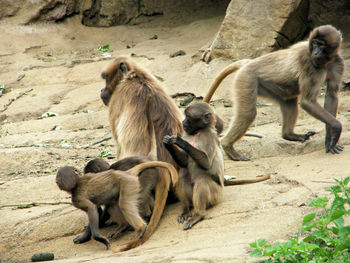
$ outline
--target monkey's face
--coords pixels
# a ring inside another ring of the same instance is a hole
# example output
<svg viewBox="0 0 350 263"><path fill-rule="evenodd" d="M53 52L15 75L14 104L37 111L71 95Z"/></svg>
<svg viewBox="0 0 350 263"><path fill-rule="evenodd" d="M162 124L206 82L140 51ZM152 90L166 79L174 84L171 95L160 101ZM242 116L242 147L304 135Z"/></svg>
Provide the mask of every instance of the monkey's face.
<svg viewBox="0 0 350 263"><path fill-rule="evenodd" d="M129 69L126 57L118 57L118 58L108 65L106 69L102 72L101 76L106 82L106 86L102 89L101 90L100 96L103 102L107 107L108 105L110 100L118 84L123 80L125 76L129 71Z"/></svg>
<svg viewBox="0 0 350 263"><path fill-rule="evenodd" d="M207 127L211 124L213 123L213 114L211 109L207 103L197 103L190 105L185 111L185 116L186 116L183 122L183 127L186 133L190 135L194 135L195 134L201 130Z"/></svg>
<svg viewBox="0 0 350 263"><path fill-rule="evenodd" d="M313 64L317 66L322 66L328 63L335 55L338 51L339 47L340 47L341 37L340 33L334 28L330 26L323 26L318 28L311 33L309 44L309 48Z"/></svg>

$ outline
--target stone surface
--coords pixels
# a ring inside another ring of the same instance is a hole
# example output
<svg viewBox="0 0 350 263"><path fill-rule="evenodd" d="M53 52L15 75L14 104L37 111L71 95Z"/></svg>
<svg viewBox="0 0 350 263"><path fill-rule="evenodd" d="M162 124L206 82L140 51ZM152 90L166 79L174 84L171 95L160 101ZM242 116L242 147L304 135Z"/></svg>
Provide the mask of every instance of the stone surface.
<svg viewBox="0 0 350 263"><path fill-rule="evenodd" d="M227 9L226 15L221 27L215 39L208 50L204 54L202 59L208 62L217 57L221 57L232 58L236 60L247 58L253 58L280 48L284 48L294 43L306 38L312 28L324 24L332 24L336 26L340 26L350 22L350 3L345 0L334 1L330 0L323 1L319 0L312 1L308 0L263 0L251 1L240 0L236 1L231 1Z"/></svg>

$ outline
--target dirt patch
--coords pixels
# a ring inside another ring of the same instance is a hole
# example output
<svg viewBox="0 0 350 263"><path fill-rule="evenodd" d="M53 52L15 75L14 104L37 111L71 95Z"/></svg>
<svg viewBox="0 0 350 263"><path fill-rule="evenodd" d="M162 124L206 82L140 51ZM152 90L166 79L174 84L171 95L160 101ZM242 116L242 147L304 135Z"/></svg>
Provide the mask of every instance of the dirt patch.
<svg viewBox="0 0 350 263"><path fill-rule="evenodd" d="M110 135L107 111L99 98L99 91L105 85L99 74L114 56L136 54L135 60L150 69L162 82L169 94L187 91L202 96L217 73L231 61L218 59L209 64L198 62L198 51L208 47L220 26L223 16L209 16L185 25L170 26L160 20L147 24L106 28L87 28L81 25L78 18L72 18L59 24L41 24L22 26L15 17L0 20L0 84L5 84L5 92L0 98L0 109L21 92L32 90L13 102L0 115L1 124L0 129L0 259L12 262L27 262L35 252L53 252L57 262L104 262L113 259L123 262L249 262L249 243L263 237L273 241L286 239L300 228L302 216L310 210L306 205L316 195L324 194L324 188L330 186L335 178L350 176L349 149L350 91L341 91L340 96L339 118L343 124L342 144L346 146L344 152L339 155L324 154L324 125L301 111L296 130L300 132L318 131L312 140L304 144L284 141L280 138L281 118L278 107L259 99L258 116L251 130L266 135L263 139L245 137L236 145L239 151L253 159L249 162L235 162L225 159L226 174L244 178L269 173L273 176L270 181L257 184L225 188L222 202L216 207L208 211L208 218L189 231L184 231L176 220L180 210L179 204L169 205L155 234L142 246L129 252L114 254L95 241L75 246L71 240L82 231L87 220L85 215L68 204L69 197L58 189L53 180L58 167L71 165L82 168L87 161L100 156L102 151L110 151L113 159L113 140L108 140L97 144L93 143ZM228 123L233 109L226 106L222 98L228 99L230 80L226 80L216 95L215 109ZM110 58L97 50L98 45L107 44L111 45ZM129 233L111 244L118 246L133 238L135 233ZM26 204L35 202L39 204L22 209L6 205ZM173 58L168 55L183 49L187 55ZM58 113L56 117L42 118L42 113L49 112ZM343 45L345 54L349 53L349 43ZM111 231L111 227L102 230L103 235ZM323 100L324 94L322 90L319 100Z"/></svg>

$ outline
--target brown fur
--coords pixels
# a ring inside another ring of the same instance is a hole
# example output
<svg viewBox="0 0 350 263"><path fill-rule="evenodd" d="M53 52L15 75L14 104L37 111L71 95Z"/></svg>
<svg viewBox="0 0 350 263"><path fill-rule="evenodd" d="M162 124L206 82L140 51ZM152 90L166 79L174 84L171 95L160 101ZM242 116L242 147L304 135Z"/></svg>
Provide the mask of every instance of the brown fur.
<svg viewBox="0 0 350 263"><path fill-rule="evenodd" d="M126 171L109 170L95 174L85 174L82 178L74 167L64 167L59 170L56 177L56 183L60 189L66 191L72 195L72 201L74 206L88 213L90 231L94 239L105 244L108 249L111 245L106 238L99 234L99 217L97 207L101 205L105 205L108 212L113 220L121 224L125 222L134 227L134 229L141 234L135 246L128 246L129 249L145 242L153 232L163 211L156 211L156 206L149 224L150 228L146 230L146 224L140 216L138 211L139 193L139 183L137 175L146 168L159 167L167 168L172 178L175 178L174 185L177 181L177 173L174 167L168 163L156 161L151 162L142 163ZM170 184L170 177L168 173L163 180L159 180L157 186L160 185L166 189L166 194ZM158 201L156 193L156 202L162 206L162 200Z"/></svg>
<svg viewBox="0 0 350 263"><path fill-rule="evenodd" d="M187 220L184 226L185 231L203 219L207 208L217 204L221 198L224 184L231 185L256 182L262 179L257 179L234 181L226 181L224 178L224 161L220 143L215 130L216 115L207 103L197 103L189 106L185 111L186 118L183 122L184 129L186 133L182 138L175 136L166 136L162 139L169 151L180 166L180 178L179 183L176 188L176 193L183 206L183 211L178 220L181 223ZM190 212L193 205L193 213ZM269 176L264 177L265 181Z"/></svg>
<svg viewBox="0 0 350 263"><path fill-rule="evenodd" d="M326 152L339 153L344 147L337 145L342 129L342 125L336 118L338 102L338 92L344 69L344 62L339 52L341 41L341 33L330 25L315 28L311 33L308 40L297 43L287 49L277 51L254 59L235 62L229 66L217 76L204 99L204 102L209 102L216 89L227 75L237 71L234 79L233 88L235 94L234 111L234 118L227 133L222 140L222 146L230 158L234 160L250 160L234 151L233 144L243 136L256 117L256 106L257 94L279 102L283 118L282 137L287 140L305 142L316 132L309 132L305 134L298 134L294 133L298 112L298 96L302 108L312 116L326 124ZM323 109L316 100L320 90L320 85L327 79L327 91Z"/></svg>
<svg viewBox="0 0 350 263"><path fill-rule="evenodd" d="M140 155L147 156L152 146L150 143L151 140L148 128L146 112L146 99L148 94L152 94L151 114L153 117L153 123L156 139L158 160L169 162L176 165L162 143L163 136L167 134L177 135L181 135L183 131L181 123L181 113L171 98L165 92L156 78L150 73L128 57L120 56L115 59L102 73L102 78L106 79L106 88L101 91L101 97L107 88L110 98L104 100L109 106L109 118L113 136L115 140L117 150L116 154L118 159L128 156Z"/></svg>

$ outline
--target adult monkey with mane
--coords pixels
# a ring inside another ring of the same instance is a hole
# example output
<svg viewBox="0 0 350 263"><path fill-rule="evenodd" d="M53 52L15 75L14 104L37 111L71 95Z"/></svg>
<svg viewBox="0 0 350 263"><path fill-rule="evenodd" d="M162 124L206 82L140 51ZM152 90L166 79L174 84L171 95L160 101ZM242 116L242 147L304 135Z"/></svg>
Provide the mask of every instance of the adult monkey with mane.
<svg viewBox="0 0 350 263"><path fill-rule="evenodd" d="M182 223L187 220L184 226L184 230L192 228L195 224L204 219L206 209L217 204L221 198L224 182L224 161L220 143L215 128L216 116L208 103L196 103L189 106L185 111L186 118L183 122L183 126L185 131L183 138L176 136L164 136L163 141L167 148L181 168L179 174L179 182L175 189L176 193L182 204L183 211L177 222ZM232 185L260 182L271 177L267 175L263 177L254 179L226 181L226 183ZM193 205L193 214L190 210Z"/></svg>
<svg viewBox="0 0 350 263"><path fill-rule="evenodd" d="M256 108L257 94L279 102L283 117L282 137L287 140L305 142L316 132L309 132L305 134L296 134L294 130L298 113L298 96L302 108L312 116L326 124L325 148L326 152L339 153L344 148L337 144L342 130L342 125L336 118L338 103L338 94L341 80L344 70L344 62L339 51L342 40L341 33L332 26L326 25L315 28L310 34L308 40L297 43L286 49L273 52L254 59L249 59L235 62L223 70L215 79L203 101L208 103L215 91L225 77L236 71L233 86L235 96L234 111L234 118L227 133L221 141L223 148L230 158L234 160L249 160L249 158L242 156L234 150L233 144L242 137L256 117ZM327 90L324 103L324 108L317 102L320 86L326 79L327 83Z"/></svg>
<svg viewBox="0 0 350 263"><path fill-rule="evenodd" d="M112 133L116 146L116 155L117 159L125 157L138 155L147 156L151 149L151 141L146 112L146 99L149 93L153 96L150 110L153 120L153 124L156 138L157 156L159 160L175 164L170 155L165 148L162 142L163 136L167 134L177 135L181 135L183 131L181 123L181 114L174 101L166 93L157 79L150 73L130 58L123 56L119 56L112 62L107 67L102 73L102 78L106 80L106 86L101 91L101 98L106 106L109 106L109 117Z"/></svg>

